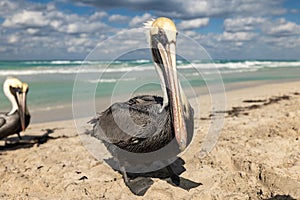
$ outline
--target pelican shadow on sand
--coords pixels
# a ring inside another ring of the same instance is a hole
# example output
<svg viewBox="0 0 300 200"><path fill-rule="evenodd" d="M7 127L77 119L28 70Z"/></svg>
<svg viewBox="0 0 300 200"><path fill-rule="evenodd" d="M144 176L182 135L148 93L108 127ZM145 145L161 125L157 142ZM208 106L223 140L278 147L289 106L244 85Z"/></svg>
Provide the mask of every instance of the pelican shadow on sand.
<svg viewBox="0 0 300 200"><path fill-rule="evenodd" d="M185 161L181 158L178 157L176 161L172 163L168 166L158 170L150 172L144 173L133 173L127 172L127 175L130 180L130 182L125 182L126 186L130 189L132 193L139 196L143 196L151 186L154 182L152 178L157 178L163 180L167 182L173 186L181 188L188 191L193 188L200 186L203 183L198 183L179 176L187 170L184 167ZM110 158L108 159L104 159L105 162L113 168L117 164L114 158ZM170 168L172 168L172 172L170 174ZM121 174L122 174L122 171L117 171Z"/></svg>
<svg viewBox="0 0 300 200"><path fill-rule="evenodd" d="M20 138L17 136L6 138L6 142L5 145L1 146L0 147L0 151L10 150L14 150L22 148L30 148L34 146L34 145L38 145L38 146L45 143L49 140L54 139L58 139L67 136L60 136L54 137L50 135L56 131L57 130L62 128L54 128L52 129L42 129L43 133L40 135L26 135L22 136L22 139L18 139Z"/></svg>

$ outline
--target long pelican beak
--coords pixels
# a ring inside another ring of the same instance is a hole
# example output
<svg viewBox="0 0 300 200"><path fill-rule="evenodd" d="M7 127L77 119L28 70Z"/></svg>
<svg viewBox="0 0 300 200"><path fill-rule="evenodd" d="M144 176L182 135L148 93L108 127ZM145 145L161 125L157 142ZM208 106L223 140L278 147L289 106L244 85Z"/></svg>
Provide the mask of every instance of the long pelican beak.
<svg viewBox="0 0 300 200"><path fill-rule="evenodd" d="M19 110L18 108L21 124L22 130L24 133L25 129L25 114L26 98L26 93L25 93L22 91L18 92L17 91L16 95L19 108Z"/></svg>
<svg viewBox="0 0 300 200"><path fill-rule="evenodd" d="M179 145L179 149L182 151L186 148L187 144L187 135L186 124L184 118L183 108L182 103L182 97L181 90L177 74L176 59L176 39L177 33L176 28L174 24L170 19L166 18L157 18L152 24L150 32L152 52L153 59L159 76L160 76L162 87L164 91L164 102L163 109L168 103L171 110L173 126L175 134L176 139Z"/></svg>

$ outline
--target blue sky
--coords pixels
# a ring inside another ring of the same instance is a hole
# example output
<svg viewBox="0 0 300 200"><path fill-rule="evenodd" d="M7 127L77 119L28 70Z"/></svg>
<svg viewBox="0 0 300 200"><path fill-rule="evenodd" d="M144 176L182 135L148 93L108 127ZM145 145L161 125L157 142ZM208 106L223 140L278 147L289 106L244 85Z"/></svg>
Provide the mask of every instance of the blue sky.
<svg viewBox="0 0 300 200"><path fill-rule="evenodd" d="M242 0L238 1L226 0L171 0L167 1L155 0L131 0L127 1L121 0L108 1L90 0L57 0L53 1L43 0L0 0L0 60L9 60L24 59L28 60L41 59L84 59L96 45L111 36L127 29L141 27L144 21L161 16L165 16L174 20L180 33L193 39L205 48L213 59L300 59L300 0ZM111 50L119 48L122 44L111 44ZM127 41L126 45L135 44Z"/></svg>

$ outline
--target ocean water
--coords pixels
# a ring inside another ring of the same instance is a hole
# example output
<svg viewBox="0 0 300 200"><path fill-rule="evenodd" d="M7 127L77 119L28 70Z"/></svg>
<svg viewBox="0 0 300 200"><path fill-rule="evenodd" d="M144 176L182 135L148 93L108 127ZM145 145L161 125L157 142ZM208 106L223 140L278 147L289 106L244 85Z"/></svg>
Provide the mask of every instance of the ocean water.
<svg viewBox="0 0 300 200"><path fill-rule="evenodd" d="M129 93L139 93L156 91L160 90L159 80L156 74L152 61L148 60L133 60L108 62L104 61L83 61L61 60L56 60L52 61L0 61L0 81L2 85L6 77L13 76L29 84L28 104L31 110L39 110L63 107L72 103L72 95L73 91L80 91L83 101L87 93L94 92L95 97L107 97ZM221 77L224 84L251 81L287 81L300 80L300 61L295 60L283 61L261 60L234 60L194 61L190 62L179 60L177 63L179 75L183 87L204 87L208 84L212 84L215 82L221 83L215 78ZM1 90L0 95L0 110L5 111L10 109L10 104ZM74 90L74 83L76 81L76 87L81 87Z"/></svg>

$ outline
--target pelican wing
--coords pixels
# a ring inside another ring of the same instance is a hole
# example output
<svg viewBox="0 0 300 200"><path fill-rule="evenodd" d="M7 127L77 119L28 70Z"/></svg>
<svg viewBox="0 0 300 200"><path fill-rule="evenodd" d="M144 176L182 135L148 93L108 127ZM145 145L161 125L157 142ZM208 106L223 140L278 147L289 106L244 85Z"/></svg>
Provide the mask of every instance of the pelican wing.
<svg viewBox="0 0 300 200"><path fill-rule="evenodd" d="M7 119L7 113L1 112L0 113L0 128L6 124L7 122L6 117Z"/></svg>
<svg viewBox="0 0 300 200"><path fill-rule="evenodd" d="M0 118L0 127L2 127L6 122L5 118L1 117Z"/></svg>
<svg viewBox="0 0 300 200"><path fill-rule="evenodd" d="M131 144L137 144L149 138L154 137L160 133L161 129L163 129L169 119L168 112L159 113L163 99L160 97L146 95L144 96L138 96L131 99L127 102L121 103L117 103L113 104L110 108L103 112L97 117L90 122L94 124L94 130L92 136L110 143L116 144L120 146Z"/></svg>

